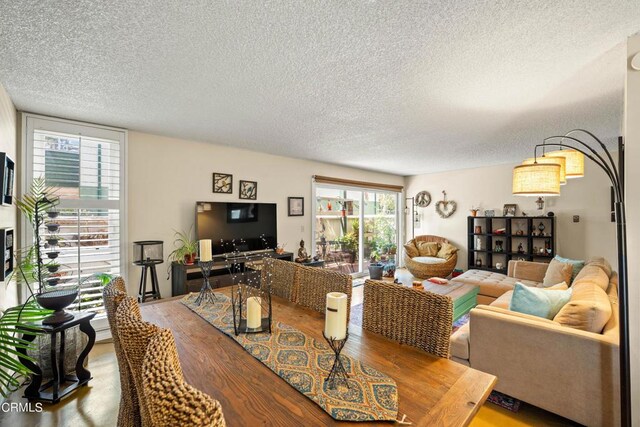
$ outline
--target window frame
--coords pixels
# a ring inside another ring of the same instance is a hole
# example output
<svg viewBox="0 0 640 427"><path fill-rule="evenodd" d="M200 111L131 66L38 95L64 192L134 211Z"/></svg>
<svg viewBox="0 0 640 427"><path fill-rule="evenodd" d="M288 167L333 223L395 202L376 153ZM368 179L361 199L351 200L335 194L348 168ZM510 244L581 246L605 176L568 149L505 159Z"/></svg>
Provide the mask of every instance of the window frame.
<svg viewBox="0 0 640 427"><path fill-rule="evenodd" d="M119 264L121 276L127 281L128 240L127 219L127 183L126 179L127 173L128 131L124 129L42 115L24 112L21 115L21 147L20 151L22 171L19 181L20 185L18 194L22 195L29 186L33 178L33 133L36 128L42 128L54 132L73 134L105 139L117 140L120 144L120 191L118 203L120 227L120 260ZM25 218L21 214L19 222L19 240L22 247L27 246L34 236ZM85 207L95 207L94 201L71 201L71 205L75 204ZM23 290L19 290L21 300L25 301L27 296ZM42 126L42 122L46 122L46 126Z"/></svg>

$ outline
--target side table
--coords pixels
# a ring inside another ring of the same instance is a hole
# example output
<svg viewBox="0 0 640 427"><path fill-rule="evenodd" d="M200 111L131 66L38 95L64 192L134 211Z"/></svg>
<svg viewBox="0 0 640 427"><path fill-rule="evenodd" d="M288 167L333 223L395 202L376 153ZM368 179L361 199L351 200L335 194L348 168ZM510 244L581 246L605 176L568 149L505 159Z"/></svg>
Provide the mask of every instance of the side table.
<svg viewBox="0 0 640 427"><path fill-rule="evenodd" d="M86 385L92 377L89 371L84 368L84 362L95 342L96 333L91 325L91 321L97 313L83 312L75 312L73 318L60 324L54 325L44 325L40 322L33 323L23 328L23 339L31 342L37 337L33 332L46 334L51 336L51 349L50 354L53 379L42 386L42 371L38 365L23 357L19 357L20 362L33 371L30 385L25 389L24 398L52 403L57 403L64 397L82 386ZM66 375L64 366L65 342L65 331L77 325L88 338L88 342L78 358L75 368L76 375ZM27 350L23 348L17 348L18 352L27 357ZM57 345L58 335L60 339L60 348L58 357Z"/></svg>

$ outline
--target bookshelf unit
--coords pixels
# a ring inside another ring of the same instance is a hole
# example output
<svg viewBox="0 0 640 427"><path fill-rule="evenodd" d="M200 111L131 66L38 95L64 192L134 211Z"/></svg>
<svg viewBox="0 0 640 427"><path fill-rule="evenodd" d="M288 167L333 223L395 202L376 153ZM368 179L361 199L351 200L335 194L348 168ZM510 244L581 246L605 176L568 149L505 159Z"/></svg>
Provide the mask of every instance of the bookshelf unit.
<svg viewBox="0 0 640 427"><path fill-rule="evenodd" d="M520 216L500 217L468 216L468 269L478 269L506 274L508 262L512 260L521 260L541 262L549 262L555 255L555 217L541 216ZM523 252L517 252L520 244ZM496 263L501 263L500 268L496 268ZM505 232L495 232L503 228ZM482 265L476 264L479 259ZM502 250L498 249L502 243Z"/></svg>

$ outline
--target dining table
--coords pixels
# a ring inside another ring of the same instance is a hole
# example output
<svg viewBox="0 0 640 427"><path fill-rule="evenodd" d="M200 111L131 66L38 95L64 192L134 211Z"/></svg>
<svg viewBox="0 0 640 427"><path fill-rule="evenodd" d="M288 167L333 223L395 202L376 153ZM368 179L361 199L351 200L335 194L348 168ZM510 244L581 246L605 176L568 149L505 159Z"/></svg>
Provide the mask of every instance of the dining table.
<svg viewBox="0 0 640 427"><path fill-rule="evenodd" d="M353 422L338 422L321 408L290 385L249 353L243 347L180 302L181 296L141 304L142 319L173 331L184 376L188 383L219 401L228 426L296 426L357 425ZM438 357L416 348L396 342L377 334L362 329L361 325L350 323L348 339L342 352L372 367L394 379L397 385L399 419L406 415L405 421L415 426L461 426L468 425L487 398L496 382L496 377L445 358ZM293 327L313 338L323 341L324 315L276 296L272 296L272 319ZM393 422L361 422L362 427L378 425L393 425ZM232 287L216 289L216 292L230 296Z"/></svg>

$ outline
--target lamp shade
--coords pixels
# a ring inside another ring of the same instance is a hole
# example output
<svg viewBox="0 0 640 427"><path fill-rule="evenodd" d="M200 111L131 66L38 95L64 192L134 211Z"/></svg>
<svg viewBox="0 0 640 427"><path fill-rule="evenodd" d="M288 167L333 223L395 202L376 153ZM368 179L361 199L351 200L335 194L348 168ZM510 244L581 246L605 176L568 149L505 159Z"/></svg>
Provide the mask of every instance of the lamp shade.
<svg viewBox="0 0 640 427"><path fill-rule="evenodd" d="M523 161L522 165L529 165L537 163L540 164L560 164L560 185L566 184L566 158L563 156L557 156L543 155L545 156L534 158L530 158Z"/></svg>
<svg viewBox="0 0 640 427"><path fill-rule="evenodd" d="M567 149L565 150L560 150L554 151L547 153L547 156L552 156L556 157L560 156L565 157L566 161L566 179L576 178L580 178L584 176L584 155L578 151L571 149Z"/></svg>
<svg viewBox="0 0 640 427"><path fill-rule="evenodd" d="M520 165L513 168L513 179L512 194L522 196L533 196L537 197L544 196L557 196L560 192L560 165L556 163L536 163L528 165Z"/></svg>

